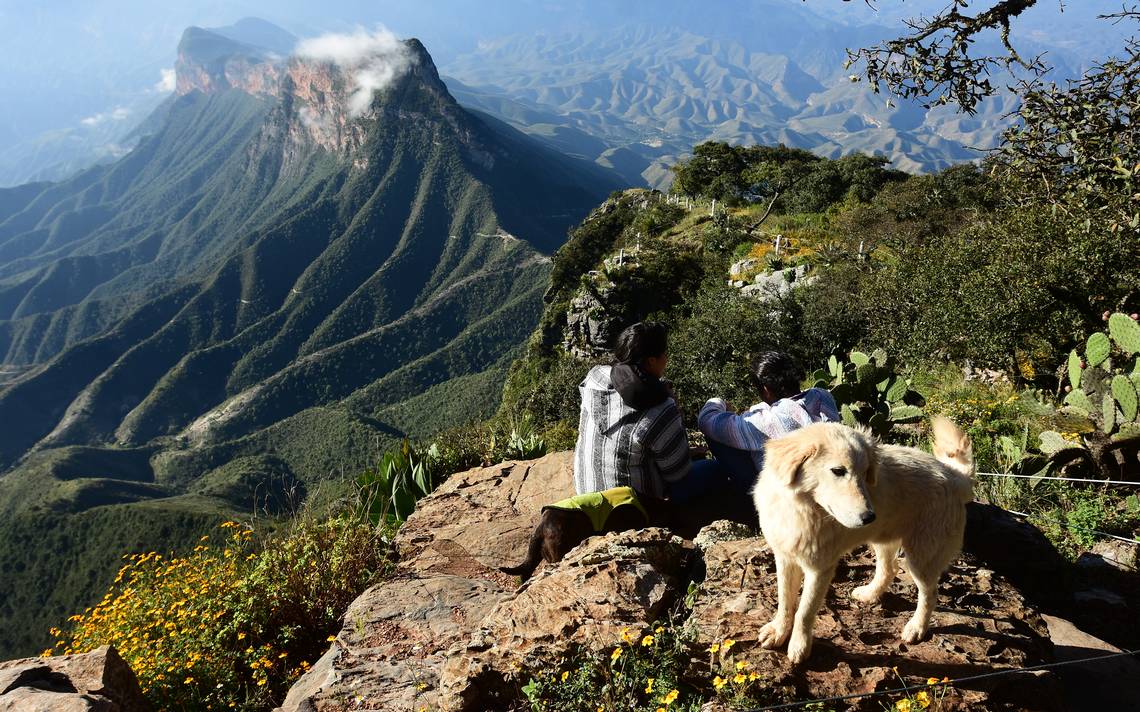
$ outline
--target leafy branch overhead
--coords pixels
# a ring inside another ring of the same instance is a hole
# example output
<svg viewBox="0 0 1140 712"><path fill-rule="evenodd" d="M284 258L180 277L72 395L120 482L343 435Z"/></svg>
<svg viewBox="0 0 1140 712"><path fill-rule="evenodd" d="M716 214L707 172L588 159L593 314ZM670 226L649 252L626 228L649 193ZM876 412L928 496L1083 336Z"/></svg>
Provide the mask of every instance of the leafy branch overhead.
<svg viewBox="0 0 1140 712"><path fill-rule="evenodd" d="M952 101L968 113L974 113L978 103L998 90L989 79L994 69L1023 69L1038 77L1049 69L1039 57L1023 58L1011 41L1011 22L1039 0L1000 0L981 12L969 14L969 0L953 0L952 5L932 17L923 16L905 21L910 33L868 48L848 50L848 66L858 62L865 63L865 74L876 94L883 83L892 94L909 99L930 99L930 104L946 104ZM970 50L978 38L993 30L998 33L1004 54L996 56L978 55Z"/></svg>
<svg viewBox="0 0 1140 712"><path fill-rule="evenodd" d="M1012 35L1017 18L1040 0L952 0L950 7L932 16L907 20L908 34L863 49L848 49L848 65L862 63L862 73L876 93L883 90L906 99L925 100L926 105L953 104L966 113L974 113L982 100L1008 89L1020 99L1002 143L992 156L994 172L1006 177L1010 202L1020 207L1046 206L1086 232L1103 231L1133 236L1140 227L1140 131L1133 120L1140 105L1140 43L1131 38L1111 57L1089 68L1081 78L1058 83L1044 78L1050 68L1038 57L1027 58L1018 52ZM1140 4L1126 3L1115 13L1100 15L1102 22L1140 21ZM1001 50L986 53L982 40L997 33ZM1007 70L1013 86L995 85L993 79L996 70Z"/></svg>

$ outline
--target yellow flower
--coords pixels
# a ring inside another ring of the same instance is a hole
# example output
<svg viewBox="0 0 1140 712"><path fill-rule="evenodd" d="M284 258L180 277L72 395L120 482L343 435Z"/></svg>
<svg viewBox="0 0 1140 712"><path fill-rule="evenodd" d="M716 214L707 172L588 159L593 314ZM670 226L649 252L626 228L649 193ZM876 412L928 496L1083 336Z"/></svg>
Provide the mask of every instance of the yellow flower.
<svg viewBox="0 0 1140 712"><path fill-rule="evenodd" d="M653 689L653 685L656 678L647 678L647 685L645 689L645 693L648 694L652 693Z"/></svg>
<svg viewBox="0 0 1140 712"><path fill-rule="evenodd" d="M722 644L722 649L727 652L736 642L732 639L725 639Z"/></svg>
<svg viewBox="0 0 1140 712"><path fill-rule="evenodd" d="M661 626L660 626L655 629L655 634L660 635L664 630L665 629Z"/></svg>
<svg viewBox="0 0 1140 712"><path fill-rule="evenodd" d="M755 672L750 672L748 676L749 681L753 681L757 680L760 676Z"/></svg>
<svg viewBox="0 0 1140 712"><path fill-rule="evenodd" d="M680 693L677 689L673 689L661 699L665 705L669 705L677 699Z"/></svg>
<svg viewBox="0 0 1140 712"><path fill-rule="evenodd" d="M713 654L715 654L720 650L720 646L719 643L713 643L709 648L709 652Z"/></svg>
<svg viewBox="0 0 1140 712"><path fill-rule="evenodd" d="M561 682L565 683L569 676L569 671L563 671L561 675Z"/></svg>
<svg viewBox="0 0 1140 712"><path fill-rule="evenodd" d="M611 661L616 661L620 657L622 653L622 649L620 647L614 649L611 655Z"/></svg>
<svg viewBox="0 0 1140 712"><path fill-rule="evenodd" d="M632 643L635 639L635 634L631 633L629 628L623 628L621 632L621 638L624 642L628 643Z"/></svg>
<svg viewBox="0 0 1140 712"><path fill-rule="evenodd" d="M735 668L739 671L743 670L749 666L749 662L742 660L735 663Z"/></svg>
<svg viewBox="0 0 1140 712"><path fill-rule="evenodd" d="M934 685L939 683L939 679L932 677L927 679L927 685Z"/></svg>
<svg viewBox="0 0 1140 712"><path fill-rule="evenodd" d="M326 642L333 642L337 639L335 635L331 635L326 638Z"/></svg>
<svg viewBox="0 0 1140 712"><path fill-rule="evenodd" d="M188 677L184 680L183 684L191 684L195 681L193 677Z"/></svg>
<svg viewBox="0 0 1140 712"><path fill-rule="evenodd" d="M654 637L651 635L647 635L642 638L641 643L642 647L648 647L654 644Z"/></svg>
<svg viewBox="0 0 1140 712"><path fill-rule="evenodd" d="M898 701L897 700L895 707L898 712L912 712L912 702L908 699L903 699Z"/></svg>
<svg viewBox="0 0 1140 712"><path fill-rule="evenodd" d="M722 688L727 684L727 680L718 675L713 680L714 687L718 690Z"/></svg>
<svg viewBox="0 0 1140 712"><path fill-rule="evenodd" d="M246 636L247 635L243 632L239 632L237 636L238 641L239 640L243 640Z"/></svg>
<svg viewBox="0 0 1140 712"><path fill-rule="evenodd" d="M265 686L267 683L267 678L262 678L257 681L257 685L260 686Z"/></svg>
<svg viewBox="0 0 1140 712"><path fill-rule="evenodd" d="M930 704L929 694L925 691L919 691L915 696L916 701L918 702L922 709L926 709Z"/></svg>

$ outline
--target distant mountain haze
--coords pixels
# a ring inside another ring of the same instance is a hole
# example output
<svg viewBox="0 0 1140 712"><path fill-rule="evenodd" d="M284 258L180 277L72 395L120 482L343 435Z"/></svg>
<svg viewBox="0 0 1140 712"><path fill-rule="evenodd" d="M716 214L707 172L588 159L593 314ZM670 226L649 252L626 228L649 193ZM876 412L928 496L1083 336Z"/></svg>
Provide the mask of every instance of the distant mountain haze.
<svg viewBox="0 0 1140 712"><path fill-rule="evenodd" d="M540 0L508 0L493 4L462 0L419 3L331 0L317 4L294 0L239 0L235 2L175 0L158 4L134 0L118 0L114 3L25 3L0 5L0 25L8 29L0 54L0 187L35 180L58 180L92 164L114 160L133 145L132 128L168 95L163 80L174 64L173 48L186 25L225 27L245 16L265 17L301 38L383 24L402 35L423 38L449 77L466 80L452 69L452 61L513 36L543 34L603 35L621 27L686 33L772 55L790 56L798 67L816 76L817 61L834 68L844 48L899 32L902 18L942 9L945 0L881 0L872 11L862 1L820 0L713 0L696 4L673 0L645 5L579 0L551 3ZM1030 51L1046 51L1066 75L1119 46L1129 27L1096 20L1096 14L1119 10L1119 3L1108 0L1059 3L1055 0L1042 0L1021 17L1014 36L1029 42ZM920 166L931 160L959 160L950 148L944 150L921 138L910 157ZM911 149L912 139L868 141L858 134L843 149L862 150L878 146L898 154ZM993 138L991 128L948 131L947 141L982 145ZM277 37L254 36L243 39L285 55ZM750 132L727 126L721 135L746 139ZM814 50L819 57L810 61L805 55ZM512 68L504 81L515 82Z"/></svg>
<svg viewBox="0 0 1140 712"><path fill-rule="evenodd" d="M0 190L0 458L0 541L0 568L21 573L0 577L0 596L17 612L0 620L0 640L16 641L3 654L34 651L41 631L103 583L107 557L137 545L111 537L105 546L75 538L61 548L97 547L76 560L83 582L60 583L67 571L35 566L35 531L77 532L124 510L166 513L185 528L158 528L175 538L223 512L248 511L250 491L304 491L363 469L394 439L486 416L495 408L505 369L537 322L551 254L578 220L620 182L593 163L568 158L490 117L470 113L451 98L423 44L376 31L317 37L288 58L254 40L283 46L284 35L219 32L195 27L186 30L178 47L174 93L151 120L155 128L121 159L62 181ZM57 599L34 601L45 590Z"/></svg>

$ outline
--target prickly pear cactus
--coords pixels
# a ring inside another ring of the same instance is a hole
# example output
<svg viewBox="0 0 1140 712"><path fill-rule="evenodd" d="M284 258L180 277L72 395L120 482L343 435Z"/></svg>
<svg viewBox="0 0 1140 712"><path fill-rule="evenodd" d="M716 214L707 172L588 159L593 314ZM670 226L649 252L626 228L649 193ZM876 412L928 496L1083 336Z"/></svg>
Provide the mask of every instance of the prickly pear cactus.
<svg viewBox="0 0 1140 712"><path fill-rule="evenodd" d="M1130 315L1116 313L1109 316L1107 333L1098 332L1091 335L1082 350L1075 350L1070 353L1067 365L1068 392L1063 401L1063 412L1087 422L1079 444L1065 439L1058 433L1050 431L1041 434L1039 450L1056 460L1088 462L1106 476L1116 476L1137 469L1135 454L1127 454L1140 448L1140 326Z"/></svg>
<svg viewBox="0 0 1140 712"><path fill-rule="evenodd" d="M817 370L812 376L816 387L829 389L840 408L844 422L850 425L862 424L870 427L877 436L889 437L896 425L919 422L923 416L924 401L921 395L911 389L911 381L897 374L895 361L879 348L870 355L859 351L852 351L845 360L833 356L829 358L826 369Z"/></svg>

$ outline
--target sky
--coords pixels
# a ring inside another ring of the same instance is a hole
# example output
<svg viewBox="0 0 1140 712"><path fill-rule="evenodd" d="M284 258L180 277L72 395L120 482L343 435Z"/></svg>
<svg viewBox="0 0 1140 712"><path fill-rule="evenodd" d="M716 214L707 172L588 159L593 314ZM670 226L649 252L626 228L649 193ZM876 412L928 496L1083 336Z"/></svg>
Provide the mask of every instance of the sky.
<svg viewBox="0 0 1140 712"><path fill-rule="evenodd" d="M418 36L441 67L451 58L475 48L479 42L519 33L589 30L630 22L680 25L705 24L708 32L748 32L733 20L746 13L755 18L756 0L659 0L653 4L587 0L389 0L187 0L0 0L0 98L0 150L48 131L79 129L112 131L116 126L136 123L169 89L176 44L186 26L222 26L246 16L262 17L302 37L384 25L400 37ZM1120 42L1112 38L1126 31L1095 21L1095 14L1119 9L1119 0L1042 0L1022 18L1026 36L1046 38L1058 46L1071 45L1074 52L1088 56ZM899 28L901 18L941 8L950 0L875 0L874 10L861 0L768 0L774 3L792 4L845 23L878 23Z"/></svg>

